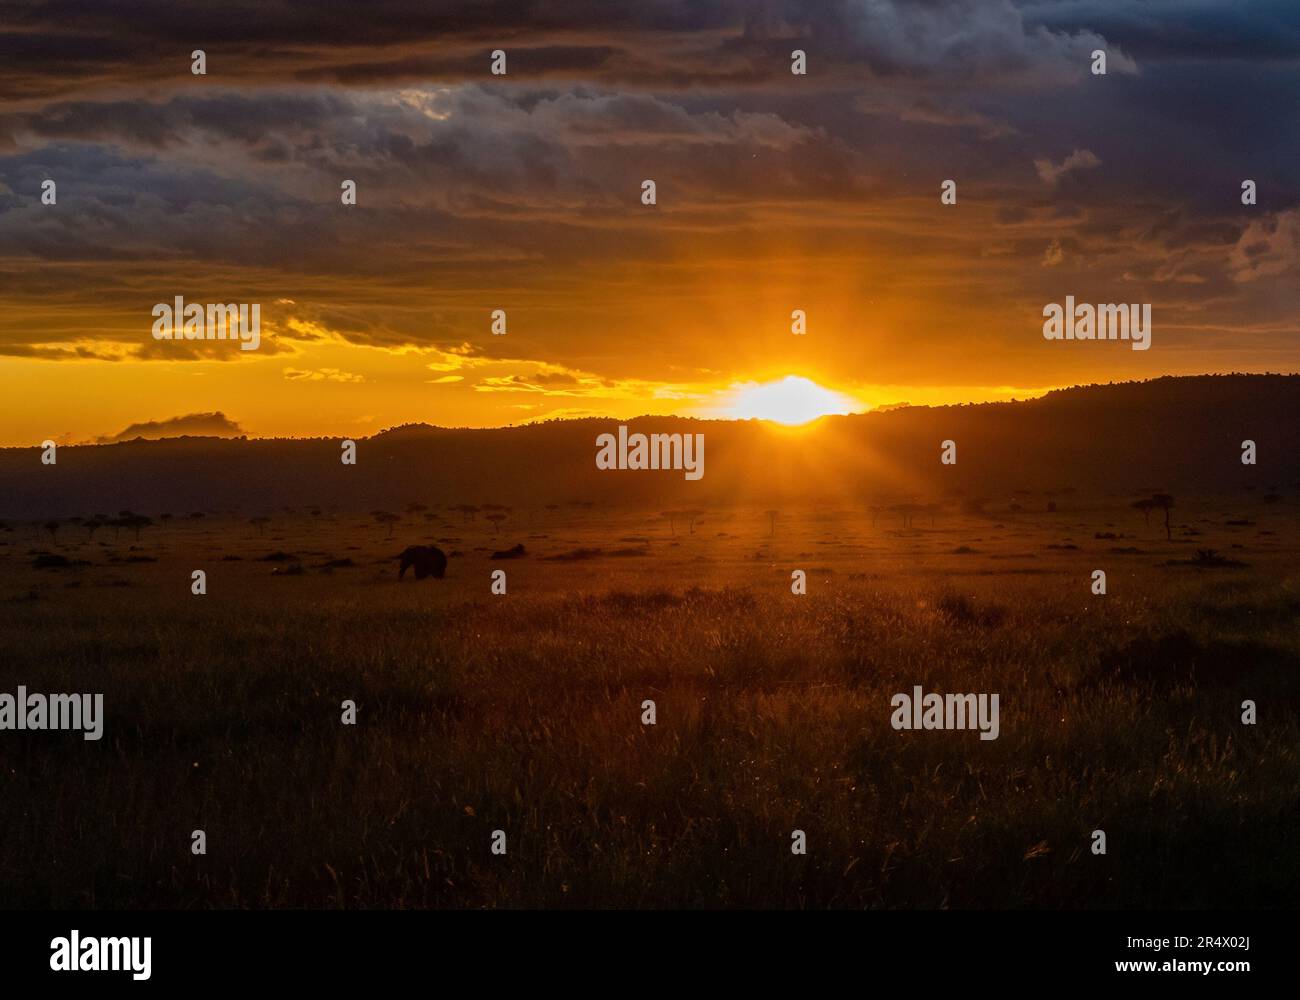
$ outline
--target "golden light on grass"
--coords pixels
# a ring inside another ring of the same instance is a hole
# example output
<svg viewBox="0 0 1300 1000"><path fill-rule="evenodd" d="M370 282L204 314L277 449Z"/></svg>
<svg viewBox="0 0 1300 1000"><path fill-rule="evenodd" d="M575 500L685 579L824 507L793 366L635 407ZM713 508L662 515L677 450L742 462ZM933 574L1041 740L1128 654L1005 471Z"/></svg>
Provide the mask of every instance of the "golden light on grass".
<svg viewBox="0 0 1300 1000"><path fill-rule="evenodd" d="M743 386L737 390L733 399L724 410L725 416L737 419L757 418L789 426L804 424L826 415L842 415L865 410L866 406L840 393L820 385L802 376L790 375L782 379L770 382Z"/></svg>

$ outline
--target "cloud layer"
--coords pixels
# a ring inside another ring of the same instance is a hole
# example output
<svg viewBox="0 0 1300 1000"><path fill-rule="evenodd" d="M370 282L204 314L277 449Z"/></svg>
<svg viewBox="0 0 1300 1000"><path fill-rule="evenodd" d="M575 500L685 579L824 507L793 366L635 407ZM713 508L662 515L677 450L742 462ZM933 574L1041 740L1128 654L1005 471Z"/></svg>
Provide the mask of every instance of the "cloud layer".
<svg viewBox="0 0 1300 1000"><path fill-rule="evenodd" d="M465 3L378 2L353 10L285 0L210 5L123 0L110 14L94 5L17 0L0 13L0 271L8 307L0 316L0 356L59 386L58 370L110 369L118 391L181 391L175 371L204 372L202 405L246 414L254 432L293 428L292 415L328 399L342 420L425 419L489 423L589 408L684 406L718 387L798 371L848 390L871 385L1048 385L1176 371L1296 366L1300 128L1300 11L1292 4L1013 0ZM1069 294L1095 301L1151 301L1157 319L1156 350L1141 358L1046 351L1036 335L1041 306ZM148 311L178 294L192 301L262 303L263 348L242 354L227 344L152 341ZM788 334L791 309L807 311L811 334L798 342ZM510 334L491 337L489 315L507 311ZM190 75L192 49L206 50L208 75ZM490 52L507 51L507 76L490 75ZM1258 205L1240 204L1242 180L1257 182ZM957 181L957 205L940 204L943 180ZM657 205L640 203L643 179L657 183ZM1089 72L1095 49L1107 51L1107 75ZM340 204L343 181L356 182L357 205ZM790 73L793 50L806 53L807 75ZM45 181L57 183L57 204L41 201Z"/></svg>

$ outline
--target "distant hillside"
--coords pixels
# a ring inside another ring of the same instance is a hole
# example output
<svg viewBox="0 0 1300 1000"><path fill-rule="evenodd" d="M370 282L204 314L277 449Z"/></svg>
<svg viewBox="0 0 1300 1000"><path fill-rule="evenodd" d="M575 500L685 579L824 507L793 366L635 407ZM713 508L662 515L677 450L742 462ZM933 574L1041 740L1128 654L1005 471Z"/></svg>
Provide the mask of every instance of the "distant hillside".
<svg viewBox="0 0 1300 1000"><path fill-rule="evenodd" d="M1008 496L1016 489L1121 494L1159 488L1173 492L1222 492L1250 487L1291 489L1300 482L1300 375L1164 377L1155 381L1071 388L1032 401L898 409L824 420L809 428L789 430L758 423L650 417L627 421L633 432L705 434L705 477L692 483L677 471L600 471L595 464L597 434L617 430L617 419L589 419L485 430L407 426L358 441L358 465L341 465L339 439L283 440L187 438L59 448L57 466L42 466L38 448L0 450L0 517L28 519L132 511L145 513L235 510L246 513L314 505L352 510L400 509L408 503L498 503L516 507L588 502L600 505L702 505L732 503L868 503L873 497ZM1244 438L1257 442L1258 466L1242 466L1239 451ZM945 467L938 461L943 440L956 441L958 463Z"/></svg>

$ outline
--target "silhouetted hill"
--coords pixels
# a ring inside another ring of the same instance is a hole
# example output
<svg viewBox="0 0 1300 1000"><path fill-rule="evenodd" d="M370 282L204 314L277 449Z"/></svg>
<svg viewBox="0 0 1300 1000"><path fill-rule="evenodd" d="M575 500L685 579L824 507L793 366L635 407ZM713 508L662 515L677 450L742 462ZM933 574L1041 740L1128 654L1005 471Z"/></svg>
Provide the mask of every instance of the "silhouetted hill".
<svg viewBox="0 0 1300 1000"><path fill-rule="evenodd" d="M59 448L57 466L42 466L38 448L0 450L0 517L27 518L118 513L123 508L145 513L233 510L249 513L315 505L351 510L400 509L408 503L498 503L518 507L571 503L672 506L735 503L869 503L873 497L1008 496L1015 490L1124 494L1158 488L1177 493L1295 486L1300 479L1300 375L1187 376L1059 390L1032 401L898 409L824 420L809 428L783 429L757 422L648 417L627 421L633 432L705 434L705 475L688 482L680 471L600 471L595 464L597 434L616 430L619 420L593 418L496 429L447 429L412 424L357 441L358 464L341 465L340 439L295 440L187 438ZM957 465L940 465L941 441L957 442ZM1258 466L1241 465L1241 442L1256 441Z"/></svg>

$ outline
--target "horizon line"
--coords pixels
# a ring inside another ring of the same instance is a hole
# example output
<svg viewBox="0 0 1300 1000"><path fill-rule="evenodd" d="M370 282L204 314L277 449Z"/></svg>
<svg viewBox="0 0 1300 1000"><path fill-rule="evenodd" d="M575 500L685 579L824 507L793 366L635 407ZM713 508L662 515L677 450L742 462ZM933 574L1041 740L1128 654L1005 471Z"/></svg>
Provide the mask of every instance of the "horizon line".
<svg viewBox="0 0 1300 1000"><path fill-rule="evenodd" d="M1045 388L1025 397L1002 400L967 401L935 404L892 403L869 406L864 410L841 414L825 414L797 425L788 425L768 418L707 416L669 413L645 413L629 417L602 415L540 417L518 423L472 426L452 426L416 421L392 425L366 435L263 435L244 433L182 433L127 437L118 435L78 441L56 442L59 447L100 447L134 443L191 440L252 441L317 441L370 440L405 429L426 429L430 431L461 432L517 430L551 424L597 421L614 421L620 424L648 420L671 420L707 423L743 424L764 424L775 430L808 430L828 420L870 416L906 410L934 410L955 407L985 407L1021 405L1039 401L1058 393L1123 386L1139 386L1169 380L1248 378L1300 378L1300 372L1247 372L1233 371L1186 374L1166 374L1144 379L1083 383ZM0 445L0 451L43 447L43 443ZM213 411L212 415L226 417L223 411Z"/></svg>

